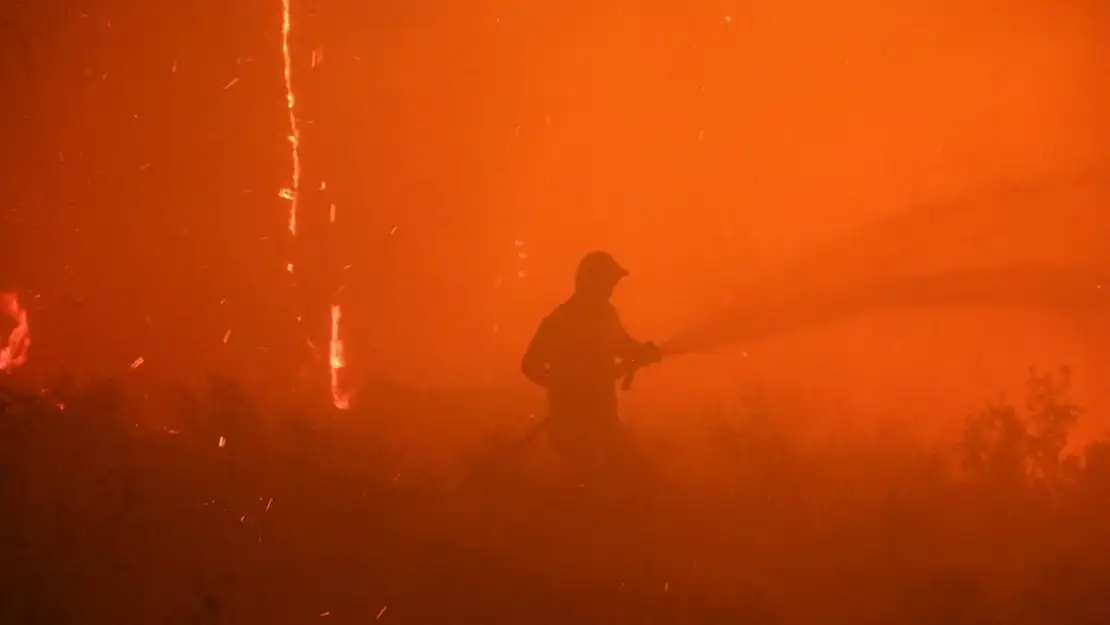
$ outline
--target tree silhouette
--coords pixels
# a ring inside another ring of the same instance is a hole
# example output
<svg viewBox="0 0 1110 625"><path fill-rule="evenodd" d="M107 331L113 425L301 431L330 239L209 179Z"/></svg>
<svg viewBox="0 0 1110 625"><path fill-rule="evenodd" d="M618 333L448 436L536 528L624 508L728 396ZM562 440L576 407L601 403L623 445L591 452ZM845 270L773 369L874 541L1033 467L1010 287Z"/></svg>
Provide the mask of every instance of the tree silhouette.
<svg viewBox="0 0 1110 625"><path fill-rule="evenodd" d="M1068 474L1067 467L1071 465L1061 457L1071 431L1082 414L1082 409L1067 399L1071 379L1069 367L1061 367L1057 373L1042 373L1032 368L1026 384L1026 412L1023 416L1013 404L1003 401L991 405L984 410L967 418L961 443L962 467L970 473L1001 483L1023 482L1028 479L1039 481L1058 481Z"/></svg>

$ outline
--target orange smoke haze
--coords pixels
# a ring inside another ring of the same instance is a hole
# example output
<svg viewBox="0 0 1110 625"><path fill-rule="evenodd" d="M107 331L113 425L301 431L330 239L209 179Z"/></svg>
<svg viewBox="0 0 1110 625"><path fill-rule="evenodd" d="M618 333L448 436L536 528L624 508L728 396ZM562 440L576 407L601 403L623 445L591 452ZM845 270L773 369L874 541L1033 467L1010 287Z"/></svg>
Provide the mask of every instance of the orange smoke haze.
<svg viewBox="0 0 1110 625"><path fill-rule="evenodd" d="M0 623L335 623L920 625L1102 623L1110 612L1110 392L1110 2L1103 0L586 1L582 0L25 0L0 14L0 120L0 427ZM582 278L583 296L549 316L573 291L578 261L591 250L606 281ZM603 305L616 262L628 271L613 299L630 341ZM608 393L617 369L632 388Z"/></svg>
<svg viewBox="0 0 1110 625"><path fill-rule="evenodd" d="M1100 3L918 2L754 5L739 3L415 3L205 2L183 6L115 1L84 6L40 1L14 9L10 20L28 44L3 46L5 81L16 87L3 104L6 119L15 119L3 181L5 282L31 300L37 351L23 374L48 378L62 368L90 378L122 372L142 356L136 375L181 379L223 370L254 383L316 388L326 397L329 364L345 368L343 384L381 375L425 386L517 386L520 352L541 316L569 292L574 263L587 249L606 248L633 272L616 296L626 323L637 336L663 340L747 295L762 278L801 283L814 277L804 258L832 247L819 269L836 277L868 267L943 269L1029 261L1107 269L1107 9ZM683 401L720 394L739 378L827 393L864 386L867 403L884 404L951 388L1019 381L1027 365L1073 364L1082 393L1107 382L1106 339L1097 320L1042 311L963 307L857 319L713 356L690 356L647 374L635 401ZM842 250L837 242L929 203L945 205L922 223L892 224ZM1016 198L995 191L1020 183L1041 186ZM340 306L344 328L330 327Z"/></svg>

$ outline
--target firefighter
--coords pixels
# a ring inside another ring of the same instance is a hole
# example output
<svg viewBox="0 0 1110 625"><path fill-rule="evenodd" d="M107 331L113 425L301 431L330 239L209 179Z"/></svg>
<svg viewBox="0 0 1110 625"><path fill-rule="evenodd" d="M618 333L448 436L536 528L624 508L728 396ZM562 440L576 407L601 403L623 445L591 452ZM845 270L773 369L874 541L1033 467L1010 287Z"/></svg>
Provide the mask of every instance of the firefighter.
<svg viewBox="0 0 1110 625"><path fill-rule="evenodd" d="M617 413L616 382L638 368L662 361L662 351L653 343L634 340L624 328L617 311L610 300L617 285L628 273L609 253L598 251L587 254L577 268L574 293L542 321L523 358L522 367L524 375L547 391L549 407L547 432L554 449L570 467L587 475L593 475L609 466L628 450L628 442Z"/></svg>

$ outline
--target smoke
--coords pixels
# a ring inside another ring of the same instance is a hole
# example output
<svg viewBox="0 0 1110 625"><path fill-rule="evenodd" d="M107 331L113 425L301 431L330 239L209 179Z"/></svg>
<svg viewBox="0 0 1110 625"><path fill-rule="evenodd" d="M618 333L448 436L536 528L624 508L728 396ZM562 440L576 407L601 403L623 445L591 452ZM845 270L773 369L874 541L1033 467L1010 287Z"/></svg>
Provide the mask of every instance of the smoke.
<svg viewBox="0 0 1110 625"><path fill-rule="evenodd" d="M976 262L994 257L983 249L993 240L1008 243L1006 255L1012 256L1044 246L1050 231L1069 241L1067 253L1072 259L1077 254L1076 233L1099 225L1104 216L1099 198L1106 193L1110 164L1103 163L1080 170L1068 170L1037 178L1018 177L979 190L916 205L874 222L811 254L805 255L779 268L762 282L764 286L815 280L880 267L924 261L945 262L929 251L939 250L952 261L954 247L969 246ZM1101 252L1101 243L1094 242L1096 253Z"/></svg>
<svg viewBox="0 0 1110 625"><path fill-rule="evenodd" d="M1017 266L998 269L953 271L938 274L886 277L841 287L789 292L752 292L747 305L724 311L680 333L665 344L664 348L670 355L709 350L728 344L748 344L790 332L868 315L958 306L982 306L1050 308L1070 314L1104 314L1110 311L1110 273L1093 269L1080 269L1031 266Z"/></svg>
<svg viewBox="0 0 1110 625"><path fill-rule="evenodd" d="M871 224L814 253L801 257L739 290L734 303L677 333L664 347L669 354L711 350L726 344L751 343L794 331L870 315L963 306L1046 308L1072 315L1106 311L1110 266L1099 242L1107 166L1060 173L1033 181L1010 181L971 195L923 204Z"/></svg>

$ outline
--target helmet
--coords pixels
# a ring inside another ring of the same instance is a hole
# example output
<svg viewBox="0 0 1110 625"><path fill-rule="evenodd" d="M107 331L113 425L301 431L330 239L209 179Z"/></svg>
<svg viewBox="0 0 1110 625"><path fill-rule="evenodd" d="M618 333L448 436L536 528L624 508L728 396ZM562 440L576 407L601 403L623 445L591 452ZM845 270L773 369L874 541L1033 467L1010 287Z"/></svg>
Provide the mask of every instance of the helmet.
<svg viewBox="0 0 1110 625"><path fill-rule="evenodd" d="M609 253L602 251L594 251L585 255L579 263L576 275L576 285L581 286L588 284L614 284L624 277L628 276L629 272L620 265Z"/></svg>

